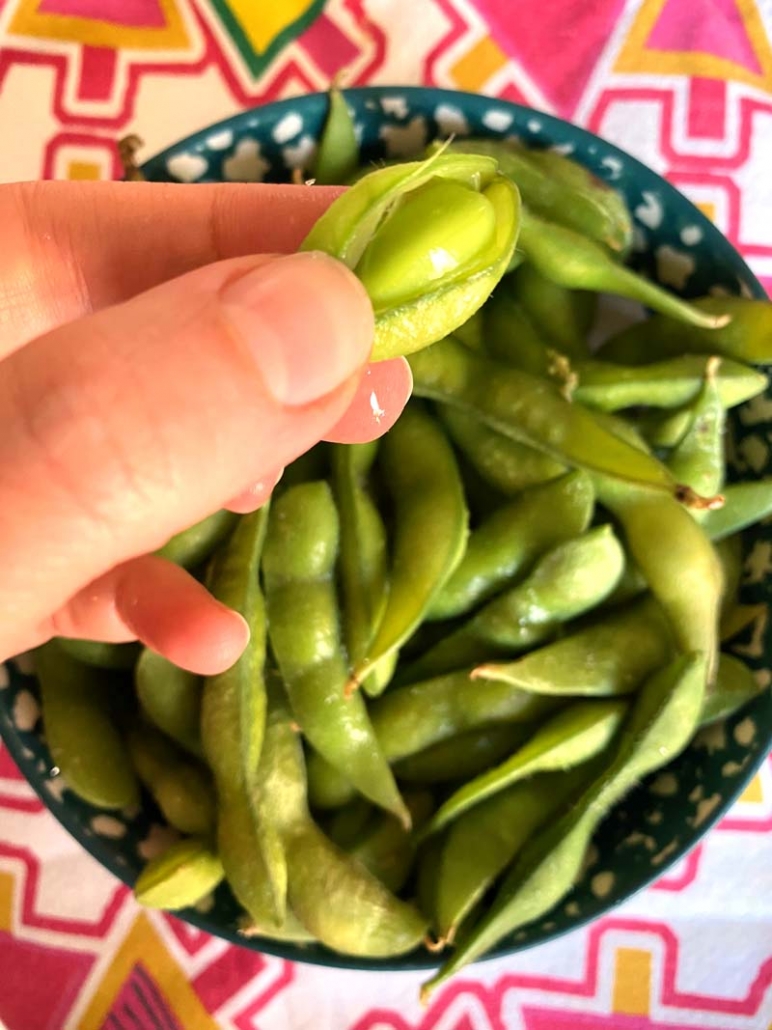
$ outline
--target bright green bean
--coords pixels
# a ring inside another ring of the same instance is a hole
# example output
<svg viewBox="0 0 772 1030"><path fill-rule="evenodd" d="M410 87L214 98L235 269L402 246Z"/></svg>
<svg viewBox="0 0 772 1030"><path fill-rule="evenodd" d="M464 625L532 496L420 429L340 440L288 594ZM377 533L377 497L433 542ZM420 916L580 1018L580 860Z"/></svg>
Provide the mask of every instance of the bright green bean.
<svg viewBox="0 0 772 1030"><path fill-rule="evenodd" d="M520 201L516 187L497 172L495 160L471 155L436 154L425 161L381 168L360 179L322 215L302 244L302 250L319 250L338 258L362 279L373 301L377 319L372 359L381 360L426 347L464 323L482 305L508 267L519 231Z"/></svg>

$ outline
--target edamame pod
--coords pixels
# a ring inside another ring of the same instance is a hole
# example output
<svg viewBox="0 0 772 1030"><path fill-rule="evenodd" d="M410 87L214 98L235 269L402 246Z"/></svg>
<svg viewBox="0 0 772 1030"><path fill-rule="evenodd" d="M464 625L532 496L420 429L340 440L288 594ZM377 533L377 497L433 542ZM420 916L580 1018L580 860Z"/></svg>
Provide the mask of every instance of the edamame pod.
<svg viewBox="0 0 772 1030"><path fill-rule="evenodd" d="M711 313L700 309L626 267L615 262L605 249L593 241L558 224L543 220L524 208L522 212L518 247L541 275L568 289L610 293L632 299L674 319L708 329L723 327L730 322L731 316L725 312Z"/></svg>
<svg viewBox="0 0 772 1030"><path fill-rule="evenodd" d="M567 289L546 278L532 265L526 261L516 271L508 283L534 326L543 334L548 346L556 349L573 360L590 357L587 338L594 316L598 295L592 292Z"/></svg>
<svg viewBox="0 0 772 1030"><path fill-rule="evenodd" d="M536 650L513 662L499 664L487 663L472 671L472 677L477 680L510 685L520 690L539 695L558 696L612 697L629 694L636 690L645 678L668 661L674 650L672 635L667 619L658 604L650 597L597 620L560 640Z"/></svg>
<svg viewBox="0 0 772 1030"><path fill-rule="evenodd" d="M715 681L707 687L699 722L700 727L706 726L732 715L747 703L768 689L768 684L763 686L759 680L741 660L723 652L719 657L717 673Z"/></svg>
<svg viewBox="0 0 772 1030"><path fill-rule="evenodd" d="M201 707L203 686L201 677L180 668L149 648L144 648L135 667L134 679L137 696L145 716L169 737L191 754L198 756L203 756L201 740Z"/></svg>
<svg viewBox="0 0 772 1030"><path fill-rule="evenodd" d="M714 359L695 354L631 368L593 359L573 365L579 383L573 392L574 399L591 407L611 411L642 405L670 408L677 408L697 400ZM765 390L768 380L765 375L745 365L726 360L714 372L718 394L723 407L730 407L740 404Z"/></svg>
<svg viewBox="0 0 772 1030"><path fill-rule="evenodd" d="M524 490L555 479L567 473L566 464L557 461L531 446L520 442L489 427L474 414L447 404L438 404L437 412L446 430L457 447L485 482L509 498L515 496Z"/></svg>
<svg viewBox="0 0 772 1030"><path fill-rule="evenodd" d="M596 607L613 591L621 576L625 562L625 555L610 525L606 524L595 528L582 535L559 544L544 555L524 580L492 600L456 630L418 659L405 673L413 679L426 678L474 664L496 655L522 651L554 634L560 625Z"/></svg>
<svg viewBox="0 0 772 1030"><path fill-rule="evenodd" d="M59 637L57 641L62 650L81 663L98 668L120 670L132 668L140 651L140 644L133 642L116 644L90 640Z"/></svg>
<svg viewBox="0 0 772 1030"><path fill-rule="evenodd" d="M392 563L388 598L374 638L369 644L367 658L355 668L355 678L359 683L370 673L376 663L401 646L416 628L462 558L468 538L468 513L458 467L451 448L438 424L420 408L408 407L382 444L383 474L394 499L395 517Z"/></svg>
<svg viewBox="0 0 772 1030"><path fill-rule="evenodd" d="M584 472L572 472L540 486L535 486L510 503L493 512L485 522L472 532L463 558L434 601L427 615L429 619L451 618L466 613L512 581L550 548L584 532L588 526L594 510L594 493L590 479Z"/></svg>
<svg viewBox="0 0 772 1030"><path fill-rule="evenodd" d="M527 149L510 140L500 140L469 138L453 141L448 149L453 152L487 155L496 159L502 172L513 180L522 194L524 203L541 215L602 243L613 251L624 254L631 248L633 231L631 219L623 198L614 190L582 166L555 151Z"/></svg>
<svg viewBox="0 0 772 1030"><path fill-rule="evenodd" d="M359 276L372 300L377 318L372 360L382 360L425 347L453 331L479 309L506 270L513 253L519 229L520 203L518 191L509 180L497 173L496 162L484 157L438 153L425 161L380 168L360 179L322 215L302 244L301 250L320 250L340 260Z"/></svg>
<svg viewBox="0 0 772 1030"><path fill-rule="evenodd" d="M146 864L135 883L134 892L137 901L145 907L174 911L194 905L218 886L224 875L222 863L204 838L191 837L175 842L163 853Z"/></svg>
<svg viewBox="0 0 772 1030"><path fill-rule="evenodd" d="M81 664L52 640L35 651L35 665L41 693L41 703L46 739L53 763L59 770L66 784L80 797L91 804L108 809L124 808L139 803L139 785L123 738L114 722L110 708L111 680L95 668Z"/></svg>
<svg viewBox="0 0 772 1030"><path fill-rule="evenodd" d="M533 732L529 725L503 724L466 732L439 742L413 755L408 756L396 762L393 769L398 781L426 785L465 780L482 772L514 751Z"/></svg>
<svg viewBox="0 0 772 1030"><path fill-rule="evenodd" d="M693 405L691 422L684 436L671 453L667 463L676 479L692 488L697 493L706 497L718 495L724 485L724 435L726 431L726 416L721 394L719 379L721 358L707 358L703 387ZM692 515L700 521L704 520L705 511L694 511Z"/></svg>
<svg viewBox="0 0 772 1030"><path fill-rule="evenodd" d="M187 569L194 568L208 559L219 545L226 539L233 530L239 517L232 512L221 510L172 537L156 554Z"/></svg>
<svg viewBox="0 0 772 1030"><path fill-rule="evenodd" d="M345 696L349 672L341 640L334 576L339 546L339 519L328 483L314 482L294 486L281 495L272 506L262 565L265 584L270 640L296 718L309 743L353 784L360 793L406 822L410 819L370 723L363 699L358 692Z"/></svg>
<svg viewBox="0 0 772 1030"><path fill-rule="evenodd" d="M616 699L604 701L588 700L577 701L555 715L539 728L530 739L505 762L469 781L457 790L441 805L427 825L426 834L435 833L471 807L519 781L537 773L570 769L601 754L610 744L617 732L628 709L628 701Z"/></svg>
<svg viewBox="0 0 772 1030"><path fill-rule="evenodd" d="M689 354L721 355L731 360L753 364L767 364L772 362L772 305L769 301L733 296L711 296L692 300L691 305L707 317L730 316L731 321L717 329L702 328L692 325L687 326L663 314L658 314L626 329L612 337L604 344L601 352L603 359L624 364L636 364Z"/></svg>
<svg viewBox="0 0 772 1030"><path fill-rule="evenodd" d="M334 83L329 90L328 99L329 106L325 123L320 138L313 166L313 178L318 185L339 185L347 182L359 163L359 146L356 136L353 119L342 93Z"/></svg>
<svg viewBox="0 0 772 1030"><path fill-rule="evenodd" d="M720 541L772 515L772 479L763 479L754 481L750 480L726 485L722 492L724 500L723 506L706 512L702 521L702 526L709 538L715 542Z"/></svg>
<svg viewBox="0 0 772 1030"><path fill-rule="evenodd" d="M423 988L422 998L425 1002L434 989L465 965L479 957L505 935L548 912L572 886L580 870L591 837L602 816L643 777L666 764L682 751L695 731L703 702L706 678L705 659L699 654L678 657L648 681L635 701L611 760L604 772L572 802L563 816L553 822L526 844L483 917L459 938L459 946L450 959Z"/></svg>
<svg viewBox="0 0 772 1030"><path fill-rule="evenodd" d="M365 868L391 891L395 893L401 890L410 874L416 848L416 836L405 831L404 827L392 816L379 812L372 825L346 850L351 857L362 863ZM433 798L428 791L416 791L405 796L410 811L413 828L417 830L424 825L434 808Z"/></svg>
<svg viewBox="0 0 772 1030"><path fill-rule="evenodd" d="M141 781L150 793L169 824L187 835L206 836L213 832L216 819L214 786L207 769L187 755L159 731L145 722L136 721L128 728L127 743L132 762Z"/></svg>
<svg viewBox="0 0 772 1030"><path fill-rule="evenodd" d="M202 698L201 733L203 750L214 776L218 803L217 848L233 893L256 925L278 927L283 923L285 903L281 882L272 882L263 849L271 846L259 825L253 799L266 722L266 690L264 676L266 653L265 607L259 581L259 569L269 510L265 506L258 511L242 518L226 546L217 553L208 577L210 589L217 599L240 612L248 622L251 635L249 645L234 666L222 673L206 678Z"/></svg>
<svg viewBox="0 0 772 1030"><path fill-rule="evenodd" d="M639 483L676 495L677 487L668 470L652 456L627 443L600 425L591 412L568 401L547 381L484 359L450 338L425 351L411 355L410 362L414 378L414 392L419 396L451 404L471 413L490 427L520 442L524 442L569 465L614 476L624 483Z"/></svg>

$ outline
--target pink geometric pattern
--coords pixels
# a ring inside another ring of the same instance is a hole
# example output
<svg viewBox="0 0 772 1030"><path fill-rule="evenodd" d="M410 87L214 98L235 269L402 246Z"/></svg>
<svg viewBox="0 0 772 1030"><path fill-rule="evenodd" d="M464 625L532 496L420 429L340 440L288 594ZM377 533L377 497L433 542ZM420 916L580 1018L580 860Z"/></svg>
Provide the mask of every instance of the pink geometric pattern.
<svg viewBox="0 0 772 1030"><path fill-rule="evenodd" d="M344 67L350 84L398 83L472 89L567 116L616 142L665 175L713 217L767 285L772 286L772 48L772 8L761 0L468 0L329 0L297 23L258 73L221 8L238 6L213 0L0 0L0 123L6 134L0 177L6 180L119 174L114 139L137 130L154 150L209 122L267 99L323 88ZM128 891L87 857L54 822L0 746L0 1020L13 1030L155 1030L158 1026L193 1030L535 1030L765 1030L772 1025L772 761L765 765L753 789L691 855L613 915L540 948L473 968L438 994L425 1012L417 1006L417 977L314 970L233 947L169 916L140 914ZM254 2L252 19L285 1Z"/></svg>

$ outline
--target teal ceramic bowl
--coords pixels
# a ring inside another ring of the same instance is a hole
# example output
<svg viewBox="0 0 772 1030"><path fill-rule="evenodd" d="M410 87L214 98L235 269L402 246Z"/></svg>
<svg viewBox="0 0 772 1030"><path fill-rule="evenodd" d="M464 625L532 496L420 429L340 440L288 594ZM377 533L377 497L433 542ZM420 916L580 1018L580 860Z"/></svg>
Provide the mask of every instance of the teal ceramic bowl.
<svg viewBox="0 0 772 1030"><path fill-rule="evenodd" d="M517 136L534 147L558 147L622 191L636 219L636 262L650 275L690 297L718 290L764 297L763 290L734 248L688 200L653 172L607 142L564 121L512 104L475 95L429 89L380 87L348 91L366 159L414 155L431 139L455 135ZM607 818L597 836L594 857L581 881L556 909L501 944L492 955L508 954L546 941L598 917L651 882L692 848L733 803L772 747L772 693L767 691L740 713L698 740L663 773L644 783ZM287 181L293 168L307 166L326 113L326 96L312 95L248 110L172 146L143 166L148 179L166 182ZM36 682L11 661L0 681L0 733L21 770L57 819L103 865L130 886L141 868L148 841L158 836L160 817L149 800L140 812L106 813L77 799L53 773L40 723L34 724ZM237 906L224 886L204 910L183 912L179 916L206 931L249 948L304 962L359 969L400 970L438 966L438 958L424 951L390 961L366 961L338 956L321 947L299 947L241 938L236 931ZM752 456L751 467L739 460L731 474L738 479L772 474L765 416L771 410L758 402L754 412L735 408L732 426L736 455ZM745 603L770 603L772 580L761 557L772 542L772 526L758 526L745 534L746 560L762 573L743 589ZM765 677L772 651L772 630L759 639L747 637L744 658Z"/></svg>

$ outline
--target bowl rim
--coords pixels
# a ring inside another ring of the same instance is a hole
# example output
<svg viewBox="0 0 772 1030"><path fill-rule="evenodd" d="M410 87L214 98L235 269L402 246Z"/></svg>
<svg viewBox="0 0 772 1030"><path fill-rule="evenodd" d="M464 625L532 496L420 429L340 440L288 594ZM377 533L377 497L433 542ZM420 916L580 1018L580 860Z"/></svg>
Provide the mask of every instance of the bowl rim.
<svg viewBox="0 0 772 1030"><path fill-rule="evenodd" d="M518 118L537 116L543 128L568 129L589 146L602 146L604 155L617 157L636 173L657 183L657 188L676 197L690 208L690 216L708 238L716 239L731 250L754 298L768 300L766 291L733 243L677 187L635 157L600 136L565 119L522 104L476 93L423 86L378 85L344 89L344 95L367 102L399 95L409 100L458 103L460 99L488 104L513 115L511 132L499 134L515 136ZM436 969L444 959L424 950L388 959L371 959L336 954L320 944L307 951L302 945L256 937L245 937L230 928L213 929L205 913L187 909L167 914L233 944L290 961L357 972L406 972ZM546 931L538 941L518 942L510 939L475 961L474 965L503 958L548 943L604 917L645 890L697 846L734 805L768 757L769 747L763 747L744 769L736 785L701 824L695 838L674 848L657 868L650 867L635 889L621 898L606 903L598 911L578 914L570 926ZM54 802L43 786L43 777L33 765L4 706L0 705L0 739L44 806L77 843L130 890L135 879L126 866L117 861L107 842L86 835L69 805ZM204 151L210 136L237 127L259 128L248 123L268 111L273 116L298 108L326 104L327 92L320 91L269 102L240 111L179 139L140 164L143 171L160 166L180 151ZM765 743L772 746L772 724Z"/></svg>

